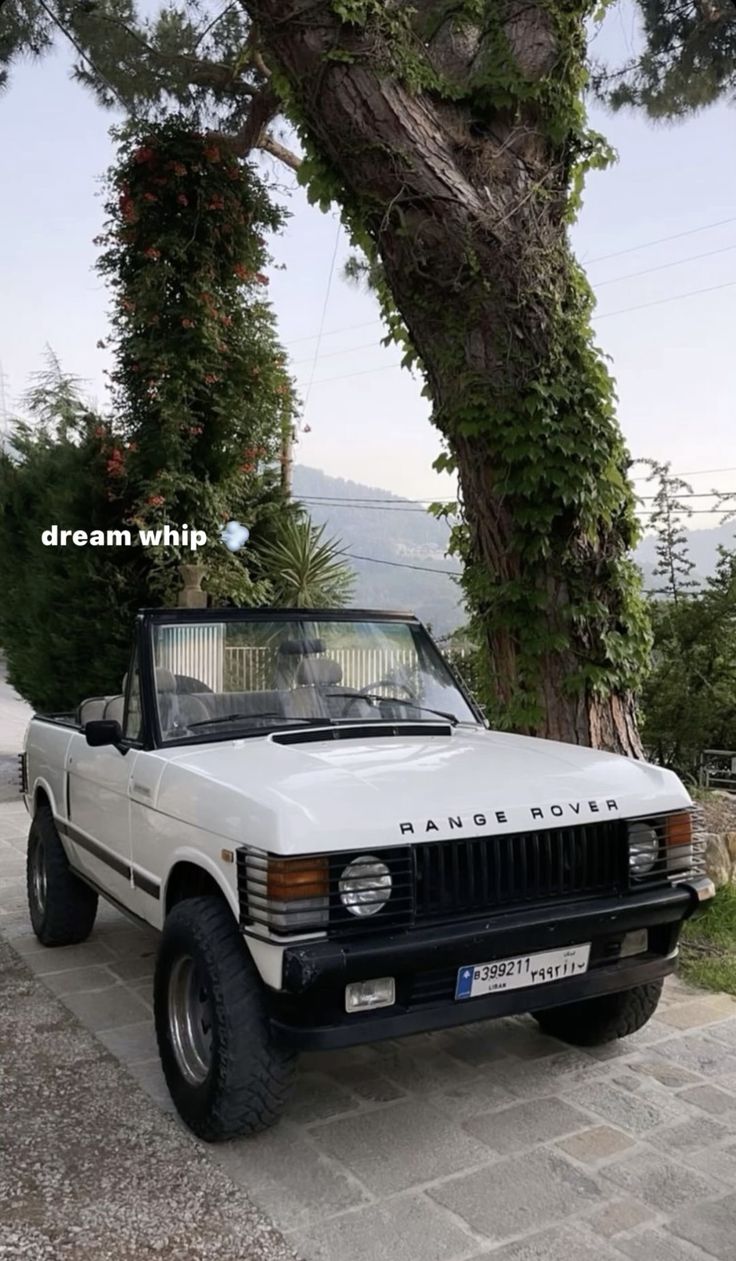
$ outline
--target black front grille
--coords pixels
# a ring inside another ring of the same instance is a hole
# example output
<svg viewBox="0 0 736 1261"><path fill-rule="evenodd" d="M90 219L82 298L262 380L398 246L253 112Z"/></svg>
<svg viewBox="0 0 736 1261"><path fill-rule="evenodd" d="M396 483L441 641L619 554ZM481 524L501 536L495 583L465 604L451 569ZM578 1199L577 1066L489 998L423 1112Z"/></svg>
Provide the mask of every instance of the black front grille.
<svg viewBox="0 0 736 1261"><path fill-rule="evenodd" d="M415 917L417 922L456 917L490 910L583 895L613 894L628 888L628 849L626 825L618 820L567 828L551 829L520 834L425 843L416 847Z"/></svg>

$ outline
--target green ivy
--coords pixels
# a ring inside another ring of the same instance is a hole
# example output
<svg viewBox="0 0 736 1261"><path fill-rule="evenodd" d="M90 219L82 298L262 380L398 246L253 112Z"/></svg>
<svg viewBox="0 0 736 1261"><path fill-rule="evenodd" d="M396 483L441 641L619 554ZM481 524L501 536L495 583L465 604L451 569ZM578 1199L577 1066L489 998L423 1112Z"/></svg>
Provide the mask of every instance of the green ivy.
<svg viewBox="0 0 736 1261"><path fill-rule="evenodd" d="M501 705L490 652L485 655L484 699L495 724L532 731L541 725L541 685L547 659L556 654L566 663L566 685L571 695L601 696L638 687L648 667L651 645L649 618L631 553L639 535L629 471L630 460L616 420L614 385L591 331L592 292L561 230L549 244L530 242L526 273L518 276L520 300L533 299L545 314L544 352L540 355L513 331L507 350L521 386L504 394L467 365L467 331L480 322L495 279L485 274L471 239L453 288L466 299L461 317L446 314L441 361L432 364L453 387L439 404L425 371L425 392L434 402L433 418L447 446L434 467L449 470L456 466L458 446L470 440L475 458L493 468L495 487L513 515L512 548L524 576L512 582L492 572L478 554L466 520L453 529L451 548L464 564L463 582L477 643L490 644L495 633L506 630L515 644L516 684L512 700ZM505 28L511 10L497 0L463 0L434 7L433 26L420 27L418 14L406 6L387 5L377 0L332 0L332 10L343 22L337 48L328 57L360 62L361 56L408 88L463 107L481 129L498 117L526 122L543 136L556 175L554 193L544 186L534 190L541 216L552 194L561 201L560 224L571 223L580 207L585 171L607 165L615 156L603 137L587 128L583 97L586 82L585 23L597 6L584 0L543 0L558 51L548 72L527 79L513 56ZM281 84L288 111L298 128L307 155L300 174L311 200L324 208L336 200L355 243L367 255L390 338L402 344L407 362L422 367L381 270L377 246L386 209L366 196L357 198L316 142L301 109L298 85ZM457 28L474 27L482 31L481 51L469 72L453 80L433 67L429 45L434 29L449 18ZM555 608L548 595L549 578L567 597Z"/></svg>

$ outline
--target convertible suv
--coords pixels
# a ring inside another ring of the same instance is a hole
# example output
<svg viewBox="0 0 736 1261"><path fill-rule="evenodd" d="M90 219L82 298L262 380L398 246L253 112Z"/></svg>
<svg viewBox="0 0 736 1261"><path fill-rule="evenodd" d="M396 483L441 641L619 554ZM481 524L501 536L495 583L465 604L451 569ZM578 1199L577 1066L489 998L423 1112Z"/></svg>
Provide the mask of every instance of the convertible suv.
<svg viewBox="0 0 736 1261"><path fill-rule="evenodd" d="M675 775L661 768L584 748L492 731L419 622L409 615L348 610L144 610L137 618L130 667L118 695L84 699L75 714L34 716L22 755L23 791L32 820L28 848L28 895L33 929L47 947L81 942L92 932L99 895L161 932L154 987L155 1022L162 1064L174 1102L191 1130L210 1141L256 1131L274 1122L287 1096L297 1048L336 1048L520 1012L532 1012L544 1030L573 1044L592 1045L632 1033L653 1015L665 975L675 969L680 923L714 895L693 841L690 798Z"/></svg>

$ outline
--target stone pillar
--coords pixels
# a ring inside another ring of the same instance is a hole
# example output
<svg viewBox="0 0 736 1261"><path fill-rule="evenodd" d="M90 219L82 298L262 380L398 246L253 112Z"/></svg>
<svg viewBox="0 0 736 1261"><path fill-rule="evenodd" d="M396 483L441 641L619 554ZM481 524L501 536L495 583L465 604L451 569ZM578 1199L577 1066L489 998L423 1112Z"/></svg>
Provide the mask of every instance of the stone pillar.
<svg viewBox="0 0 736 1261"><path fill-rule="evenodd" d="M204 566L185 564L181 564L179 568L182 584L177 601L178 607L187 608L202 608L207 607L207 593L201 589L201 583L206 573Z"/></svg>

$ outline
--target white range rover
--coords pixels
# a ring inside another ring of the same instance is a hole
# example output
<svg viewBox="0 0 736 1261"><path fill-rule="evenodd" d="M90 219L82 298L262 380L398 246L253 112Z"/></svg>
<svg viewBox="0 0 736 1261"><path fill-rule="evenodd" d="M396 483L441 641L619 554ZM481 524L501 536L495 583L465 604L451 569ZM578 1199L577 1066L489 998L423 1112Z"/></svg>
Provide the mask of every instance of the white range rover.
<svg viewBox="0 0 736 1261"><path fill-rule="evenodd" d="M155 1020L162 1064L174 1102L191 1130L211 1141L256 1131L274 1122L285 1101L298 1048L332 1048L529 1011L546 1031L573 1044L590 1045L632 1033L654 1013L665 975L675 969L680 923L714 895L693 842L690 798L675 774L651 765L578 747L492 731L419 622L409 615L348 610L176 610L143 611L137 619L131 664L119 696L84 699L75 714L33 716L23 755L23 792L32 819L28 848L28 894L33 930L48 947L81 942L92 932L99 895L162 932L154 985Z"/></svg>

